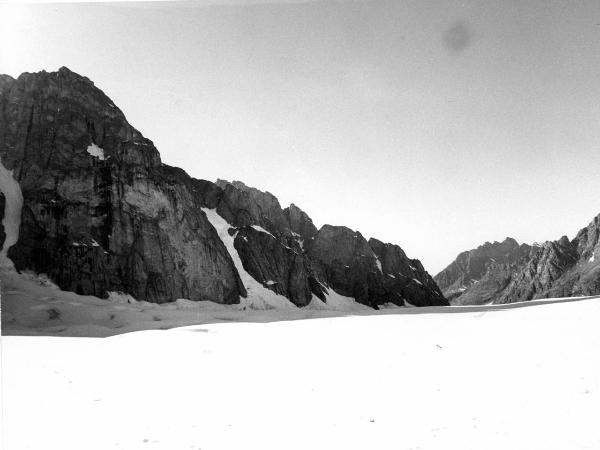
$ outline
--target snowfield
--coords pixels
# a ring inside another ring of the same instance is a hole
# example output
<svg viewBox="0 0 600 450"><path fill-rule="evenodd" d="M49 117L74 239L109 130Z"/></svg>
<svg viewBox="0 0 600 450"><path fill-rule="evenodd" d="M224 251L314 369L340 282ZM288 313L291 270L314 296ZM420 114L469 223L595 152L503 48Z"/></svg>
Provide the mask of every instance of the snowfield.
<svg viewBox="0 0 600 450"><path fill-rule="evenodd" d="M391 308L380 311L334 311L321 309L323 304L304 309L257 310L181 301L162 307L114 295L110 301L64 293L40 277L3 272L3 334L43 333L50 336L2 336L2 443L5 450L34 449L205 449L527 449L600 449L600 326L600 298L537 301L524 304L471 307ZM196 323L192 326L127 333L105 338L57 337L83 334L82 321L92 318L98 336L149 326L160 328ZM349 299L338 297L337 308L347 308Z"/></svg>
<svg viewBox="0 0 600 450"><path fill-rule="evenodd" d="M13 263L7 256L8 249L17 242L18 238L21 218L21 210L23 202L23 198L19 183L14 179L12 170L7 170L3 164L0 157L0 192L4 194L5 200L2 222L3 228L6 235L4 240L3 245L0 249L0 268L5 269L9 269L13 267Z"/></svg>

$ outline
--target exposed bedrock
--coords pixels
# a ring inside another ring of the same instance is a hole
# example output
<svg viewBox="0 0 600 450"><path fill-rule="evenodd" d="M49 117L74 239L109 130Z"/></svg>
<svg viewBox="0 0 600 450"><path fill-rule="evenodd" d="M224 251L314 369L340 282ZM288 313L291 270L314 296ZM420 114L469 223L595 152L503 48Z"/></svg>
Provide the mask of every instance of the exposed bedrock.
<svg viewBox="0 0 600 450"><path fill-rule="evenodd" d="M18 183L23 197L18 240L7 252L17 269L45 273L63 289L106 298L108 291L124 291L138 299L161 303L181 298L237 304L247 293L229 252L202 208L213 209L230 224L235 246L245 270L267 288L286 297L298 306L307 305L315 296L326 301L325 288L331 288L373 307L388 302L418 305L447 304L438 288L418 261L408 259L399 247L374 240L367 242L360 234L343 227L324 226L318 231L308 215L294 204L283 209L275 196L237 182L196 180L182 170L163 164L154 144L128 123L120 109L87 78L62 68L57 72L24 73L16 79L0 75L0 157L5 168ZM0 211L4 214L5 197L0 195ZM4 228L0 226L0 242L4 241Z"/></svg>
<svg viewBox="0 0 600 450"><path fill-rule="evenodd" d="M563 297L600 294L600 216L597 216L571 240L564 236L556 241L549 241L531 246L525 244L519 245L512 239L508 239L502 243L488 243L476 249L461 253L454 262L439 274L435 278L445 295L455 304L508 303L542 298Z"/></svg>

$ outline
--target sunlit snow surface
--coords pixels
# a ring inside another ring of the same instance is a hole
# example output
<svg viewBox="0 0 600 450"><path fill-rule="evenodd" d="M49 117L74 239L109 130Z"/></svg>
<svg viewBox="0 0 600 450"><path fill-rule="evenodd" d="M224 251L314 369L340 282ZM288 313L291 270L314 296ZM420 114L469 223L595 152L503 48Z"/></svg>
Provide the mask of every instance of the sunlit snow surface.
<svg viewBox="0 0 600 450"><path fill-rule="evenodd" d="M267 234L275 238L275 236L266 230L262 227L258 225L252 225L252 228L256 230L257 231Z"/></svg>
<svg viewBox="0 0 600 450"><path fill-rule="evenodd" d="M376 260L376 265L379 271L379 272L383 273L382 269L382 265L381 262L378 257L375 256Z"/></svg>
<svg viewBox="0 0 600 450"><path fill-rule="evenodd" d="M5 237L2 247L0 249L0 268L9 268L13 267L13 263L7 256L8 249L17 242L19 234L19 230L21 219L21 210L23 202L23 197L19 183L14 179L12 170L7 170L0 159L0 192L4 194L5 204L2 221Z"/></svg>
<svg viewBox="0 0 600 450"><path fill-rule="evenodd" d="M475 307L396 308L343 313L320 310L317 301L305 309L245 310L208 303L201 305L182 300L165 307L135 301L128 296L113 294L110 301L61 292L41 277L3 273L3 323L25 311L32 316L30 325L49 335L48 322L56 321L54 334L82 332L81 325L69 324L93 313L97 332L116 321L128 330L153 324L157 328L194 321L200 325L164 330L141 331L104 338L2 336L3 449L32 449L313 449L557 449L600 449L600 330L600 298L540 301L524 304ZM329 301L342 307L350 299L330 293ZM60 312L60 318L49 319L49 306ZM311 320L273 321L275 320L315 317ZM11 322L5 331L18 332ZM19 309L11 302L19 296Z"/></svg>
<svg viewBox="0 0 600 450"><path fill-rule="evenodd" d="M250 295L237 306L181 300L163 306L139 301L123 294L111 293L109 300L63 292L43 276L0 269L2 300L2 442L4 450L155 449L452 449L551 450L600 449L600 326L600 298L549 299L510 305L410 308L386 304L377 312L329 289L326 304L314 296L308 308L297 308L250 277L241 264L227 222L210 209L205 211L231 256ZM104 339L72 336L113 336Z"/></svg>

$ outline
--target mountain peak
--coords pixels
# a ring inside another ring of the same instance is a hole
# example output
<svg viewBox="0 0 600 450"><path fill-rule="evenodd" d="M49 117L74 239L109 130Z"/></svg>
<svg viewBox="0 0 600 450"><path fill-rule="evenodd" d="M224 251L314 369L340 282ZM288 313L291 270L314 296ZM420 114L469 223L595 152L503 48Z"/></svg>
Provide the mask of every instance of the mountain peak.
<svg viewBox="0 0 600 450"><path fill-rule="evenodd" d="M0 158L8 171L12 169L20 189L27 192L22 207L41 214L23 214L18 239L6 252L16 269L47 274L60 288L87 295L106 297L109 292L122 291L138 299L159 303L184 298L196 301L210 300L222 303L256 302L265 306L277 294L276 304L308 305L315 296L325 303L333 291L375 308L385 303L424 305L448 305L428 274L415 262L409 262L397 248L384 245L380 262L361 234L346 227L324 226L319 232L308 215L294 205L283 210L275 196L237 181L217 180L216 184L190 178L185 171L162 164L156 147L129 124L120 109L91 81L64 66L53 72L24 73L16 80L3 76L0 87ZM387 277L383 267L395 271Z"/></svg>
<svg viewBox="0 0 600 450"><path fill-rule="evenodd" d="M62 66L56 71L49 71L43 70L36 72L25 72L21 74L18 78L28 78L53 77L62 79L67 80L75 80L89 84L93 86L94 84L90 79L73 71L66 66ZM1 75L5 77L8 77L8 75Z"/></svg>
<svg viewBox="0 0 600 450"><path fill-rule="evenodd" d="M461 253L454 262L435 277L444 294L455 304L507 303L545 297L560 297L576 295L588 295L598 292L597 267L595 257L600 247L600 233L596 227L598 215L588 227L581 230L572 241L566 235L555 241L520 245L512 238L508 237L501 243L485 244L476 249Z"/></svg>
<svg viewBox="0 0 600 450"><path fill-rule="evenodd" d="M458 298L472 285L481 280L486 274L490 268L508 264L513 264L529 254L530 246L524 244L521 247L516 240L508 236L504 241L500 242L496 241L492 243L488 242L474 249L463 252L458 255L455 261L434 277L442 291L447 298Z"/></svg>

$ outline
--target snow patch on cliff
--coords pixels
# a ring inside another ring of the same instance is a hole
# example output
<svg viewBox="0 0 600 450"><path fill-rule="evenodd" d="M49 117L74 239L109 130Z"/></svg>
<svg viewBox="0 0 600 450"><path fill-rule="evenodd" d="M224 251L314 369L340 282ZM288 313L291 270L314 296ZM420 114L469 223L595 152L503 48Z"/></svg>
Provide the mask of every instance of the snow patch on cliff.
<svg viewBox="0 0 600 450"><path fill-rule="evenodd" d="M244 268L238 253L234 245L234 241L236 233L232 236L229 234L230 224L217 213L215 209L202 208L206 215L209 221L215 229L230 255L239 274L241 280L247 291L247 297L239 299L241 306L251 309L286 309L297 308L285 297L277 294L266 288L249 274ZM256 229L261 227L253 226Z"/></svg>
<svg viewBox="0 0 600 450"><path fill-rule="evenodd" d="M96 157L101 160L105 160L104 150L94 143L92 142L86 149L89 154L94 157Z"/></svg>
<svg viewBox="0 0 600 450"><path fill-rule="evenodd" d="M13 268L14 266L11 260L7 257L7 253L10 247L18 241L21 218L21 211L23 203L23 198L19 183L14 179L12 170L7 170L2 163L0 157L0 191L4 194L5 200L4 213L2 223L6 236L0 254L0 268Z"/></svg>
<svg viewBox="0 0 600 450"><path fill-rule="evenodd" d="M251 227L257 231L267 234L275 238L275 236L271 233L266 230L262 227L258 225L252 225Z"/></svg>
<svg viewBox="0 0 600 450"><path fill-rule="evenodd" d="M378 257L376 255L375 257L376 265L380 273L383 273L382 269L382 265Z"/></svg>

